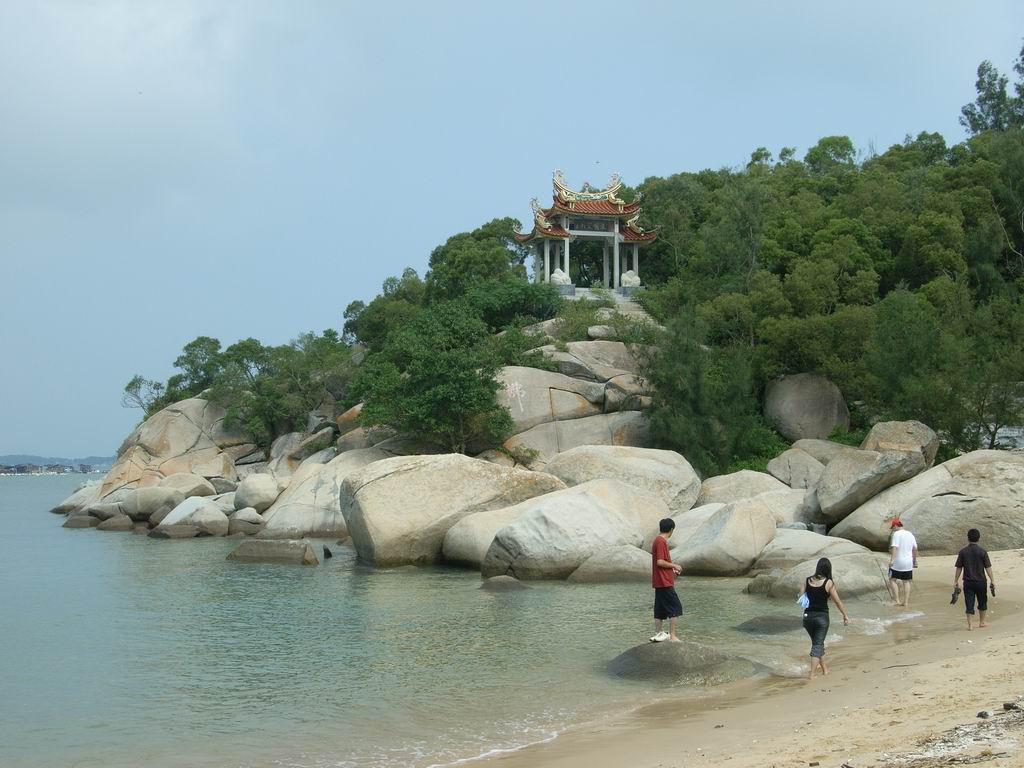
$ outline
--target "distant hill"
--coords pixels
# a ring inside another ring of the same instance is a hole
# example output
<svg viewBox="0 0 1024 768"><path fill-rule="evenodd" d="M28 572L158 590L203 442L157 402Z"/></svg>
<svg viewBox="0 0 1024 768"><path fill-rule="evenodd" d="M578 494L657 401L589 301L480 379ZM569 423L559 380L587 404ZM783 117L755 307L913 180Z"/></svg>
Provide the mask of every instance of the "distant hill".
<svg viewBox="0 0 1024 768"><path fill-rule="evenodd" d="M33 464L44 466L52 464L58 464L76 467L80 464L86 464L96 467L109 467L114 463L116 456L91 456L79 458L46 457L35 455L11 454L9 455L0 455L0 464L8 465Z"/></svg>

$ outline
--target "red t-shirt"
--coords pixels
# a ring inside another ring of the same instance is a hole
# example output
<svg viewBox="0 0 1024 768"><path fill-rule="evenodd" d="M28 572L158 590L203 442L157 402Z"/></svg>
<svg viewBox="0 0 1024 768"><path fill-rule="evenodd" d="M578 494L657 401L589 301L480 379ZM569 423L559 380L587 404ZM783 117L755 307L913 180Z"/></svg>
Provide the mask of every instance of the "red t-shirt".
<svg viewBox="0 0 1024 768"><path fill-rule="evenodd" d="M654 538L652 549L652 565L653 569L652 580L652 584L654 588L670 587L674 586L675 573L673 569L659 567L658 562L659 558L667 562L671 562L671 558L667 540L660 535Z"/></svg>

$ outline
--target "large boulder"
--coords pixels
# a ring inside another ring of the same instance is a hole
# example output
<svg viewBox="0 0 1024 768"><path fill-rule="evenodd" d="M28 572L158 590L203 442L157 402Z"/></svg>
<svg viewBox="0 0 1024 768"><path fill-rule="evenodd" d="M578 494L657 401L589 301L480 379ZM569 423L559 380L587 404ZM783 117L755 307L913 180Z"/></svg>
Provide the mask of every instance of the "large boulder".
<svg viewBox="0 0 1024 768"><path fill-rule="evenodd" d="M222 515L227 520L226 516L216 503L206 497L189 497L178 505L160 521L156 528L166 528L179 525L193 525L193 519L197 512L203 511ZM217 519L215 515L210 514L209 519Z"/></svg>
<svg viewBox="0 0 1024 768"><path fill-rule="evenodd" d="M359 417L364 406L364 403L359 403L337 416L335 422L338 433L341 437L359 427Z"/></svg>
<svg viewBox="0 0 1024 768"><path fill-rule="evenodd" d="M762 501L771 512L777 525L793 523L803 523L809 525L818 521L820 509L814 492L799 489L769 491L752 498Z"/></svg>
<svg viewBox="0 0 1024 768"><path fill-rule="evenodd" d="M233 502L236 510L251 507L262 513L270 507L277 499L280 493L278 482L271 474L252 474L243 479L236 490ZM312 465L318 467L323 465Z"/></svg>
<svg viewBox="0 0 1024 768"><path fill-rule="evenodd" d="M347 536L348 532L341 509L341 485L347 476L373 462L387 458L388 454L377 448L346 451L325 464L304 464L294 474L288 487L264 513L265 525L259 536L263 538L300 538L305 536L337 538Z"/></svg>
<svg viewBox="0 0 1024 768"><path fill-rule="evenodd" d="M604 583L625 582L650 583L652 576L652 555L639 548L626 545L598 550L580 565L567 579L572 583Z"/></svg>
<svg viewBox="0 0 1024 768"><path fill-rule="evenodd" d="M344 518L358 555L362 560L379 565L429 564L440 560L445 534L456 522L473 513L512 505L535 496L564 488L563 482L548 474L508 468L456 454L431 456L398 457L377 461L348 475L342 484L341 503Z"/></svg>
<svg viewBox="0 0 1024 768"><path fill-rule="evenodd" d="M97 480L87 482L80 486L67 498L51 509L52 513L65 515L84 510L89 506L99 501L102 481Z"/></svg>
<svg viewBox="0 0 1024 768"><path fill-rule="evenodd" d="M319 565L319 560L313 548L308 542L297 540L267 540L251 539L243 542L228 555L226 559L241 562L310 565Z"/></svg>
<svg viewBox="0 0 1024 768"><path fill-rule="evenodd" d="M743 499L727 505L715 513L685 542L674 551L673 560L681 566L684 574L719 576L741 575L747 573L764 548L772 541L776 534L776 523L772 513L763 502L757 499Z"/></svg>
<svg viewBox="0 0 1024 768"><path fill-rule="evenodd" d="M808 438L795 441L791 447L793 449L800 450L806 453L824 465L827 465L832 459L843 451L849 449L850 446L842 443L821 439Z"/></svg>
<svg viewBox="0 0 1024 768"><path fill-rule="evenodd" d="M554 345L541 346L536 350L555 363L561 373L574 378L585 379L602 383L617 376L637 372L638 366L634 353L626 344L616 341L577 341L568 343L563 351Z"/></svg>
<svg viewBox="0 0 1024 768"><path fill-rule="evenodd" d="M832 563L833 577L841 598L846 598L888 591L887 558L881 555L862 552L829 557ZM772 597L795 599L806 578L812 575L816 568L818 557L813 557L793 567L772 581L767 593Z"/></svg>
<svg viewBox="0 0 1024 768"><path fill-rule="evenodd" d="M901 518L906 528L914 533L920 548L925 552L954 553L966 544L966 530L977 527L982 533L982 545L991 550L1024 548L1024 454L1018 452L984 450L968 453L936 466L909 480L885 491L861 506L831 531L876 550L885 550L888 545L889 521L895 517Z"/></svg>
<svg viewBox="0 0 1024 768"><path fill-rule="evenodd" d="M301 461L296 459L291 455L305 439L306 435L301 432L284 433L277 437L271 445L267 463L269 472L279 478L287 478L297 469Z"/></svg>
<svg viewBox="0 0 1024 768"><path fill-rule="evenodd" d="M788 486L776 478L768 474L751 470L741 470L733 473L711 477L704 480L695 503L698 506L713 503L729 503L742 499L746 499L769 491L788 490Z"/></svg>
<svg viewBox="0 0 1024 768"><path fill-rule="evenodd" d="M129 435L120 448L116 462L104 479L100 496L105 497L117 489L144 487L158 484L161 479L177 473L195 474L205 478L218 477L234 480L237 476L234 460L251 454L257 449L251 438L238 428L225 427L226 409L201 398L191 398L170 405L147 419Z"/></svg>
<svg viewBox="0 0 1024 768"><path fill-rule="evenodd" d="M767 463L767 472L790 487L799 489L814 488L824 468L824 464L803 450L795 448L790 448Z"/></svg>
<svg viewBox="0 0 1024 768"><path fill-rule="evenodd" d="M479 568L497 532L520 515L525 507L521 504L476 513L463 518L450 528L445 536L442 547L442 551L445 562L456 565Z"/></svg>
<svg viewBox="0 0 1024 768"><path fill-rule="evenodd" d="M481 571L484 576L511 575L523 580L544 579L565 579L598 550L621 545L640 547L648 536L654 536L658 520L668 515L667 506L658 495L613 480L597 480L536 498L520 505L520 514L496 533L483 561Z"/></svg>
<svg viewBox="0 0 1024 768"><path fill-rule="evenodd" d="M264 521L262 516L251 507L235 511L228 515L229 523L228 535L239 533L250 535L256 534L262 529Z"/></svg>
<svg viewBox="0 0 1024 768"><path fill-rule="evenodd" d="M147 521L157 515L158 521L163 519L168 513L185 500L186 496L182 491L172 487L146 487L131 491L121 504L123 512L134 521Z"/></svg>
<svg viewBox="0 0 1024 768"><path fill-rule="evenodd" d="M657 493L666 503L672 516L691 509L702 486L699 477L685 458L674 451L621 446L601 446L589 445L574 448L559 454L548 463L545 471L560 478L570 487L597 479L613 479Z"/></svg>
<svg viewBox="0 0 1024 768"><path fill-rule="evenodd" d="M648 421L642 413L633 411L596 415L572 420L541 424L510 438L505 442L504 447L510 454L528 456L531 467L542 468L559 453L584 445L614 445L640 447L648 447L651 441Z"/></svg>
<svg viewBox="0 0 1024 768"><path fill-rule="evenodd" d="M609 379L605 386L605 412L611 412L629 410L643 410L649 408L652 403L653 390L646 380L636 374L623 374Z"/></svg>
<svg viewBox="0 0 1024 768"><path fill-rule="evenodd" d="M97 530L106 531L112 531L125 532L133 530L134 524L132 520L126 515L122 514L114 516L102 521L96 527Z"/></svg>
<svg viewBox="0 0 1024 768"><path fill-rule="evenodd" d="M158 487L179 491L185 498L196 496L204 497L217 495L217 492L213 484L203 477L190 473L176 473L166 477L159 482Z"/></svg>
<svg viewBox="0 0 1024 768"><path fill-rule="evenodd" d="M865 438L861 445L862 449L881 452L890 451L908 452L917 451L921 453L926 467L932 466L939 447L939 439L936 433L926 425L918 421L892 421L876 423Z"/></svg>
<svg viewBox="0 0 1024 768"><path fill-rule="evenodd" d="M204 506L195 510L189 522L196 527L200 535L217 536L224 536L228 534L230 525L228 517L218 508Z"/></svg>
<svg viewBox="0 0 1024 768"><path fill-rule="evenodd" d="M517 434L543 423L581 418L602 413L606 391L601 384L577 379L558 373L520 366L510 366L502 369L496 377L501 386L496 395L498 403L508 409L513 421L512 434Z"/></svg>
<svg viewBox="0 0 1024 768"><path fill-rule="evenodd" d="M778 432L791 441L807 438L825 438L838 428L849 429L849 412L842 394L836 385L824 377L817 374L802 373L783 377L768 383L765 394L764 413L766 419Z"/></svg>
<svg viewBox="0 0 1024 768"><path fill-rule="evenodd" d="M826 465L815 489L823 520L830 525L835 525L860 505L887 488L912 477L925 469L924 456L918 451L906 452L894 451L878 452L850 448L839 453Z"/></svg>
<svg viewBox="0 0 1024 768"><path fill-rule="evenodd" d="M844 539L818 534L810 531L778 529L774 538L762 551L751 568L750 573L754 574L779 570L787 571L801 563L823 557L833 558L843 554L866 553L869 549Z"/></svg>
<svg viewBox="0 0 1024 768"><path fill-rule="evenodd" d="M687 511L672 516L676 526L669 541L670 549L674 550L681 546L689 540L703 524L726 505L722 503L711 503L694 507Z"/></svg>

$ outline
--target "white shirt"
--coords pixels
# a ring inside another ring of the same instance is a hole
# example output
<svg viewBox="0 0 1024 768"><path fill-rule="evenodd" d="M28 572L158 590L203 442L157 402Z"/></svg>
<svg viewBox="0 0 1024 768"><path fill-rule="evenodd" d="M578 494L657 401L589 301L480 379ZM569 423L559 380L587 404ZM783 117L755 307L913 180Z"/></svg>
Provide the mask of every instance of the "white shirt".
<svg viewBox="0 0 1024 768"><path fill-rule="evenodd" d="M893 534L890 549L896 549L891 568L896 571L913 571L913 551L917 546L916 539L912 533L904 529L899 529Z"/></svg>

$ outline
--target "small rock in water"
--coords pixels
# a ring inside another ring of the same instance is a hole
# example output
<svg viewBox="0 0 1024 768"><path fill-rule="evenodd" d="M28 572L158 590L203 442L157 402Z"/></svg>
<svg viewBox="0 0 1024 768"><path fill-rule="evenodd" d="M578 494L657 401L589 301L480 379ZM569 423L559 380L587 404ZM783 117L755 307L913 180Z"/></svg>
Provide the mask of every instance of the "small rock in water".
<svg viewBox="0 0 1024 768"><path fill-rule="evenodd" d="M737 631L754 634L774 635L801 629L801 617L797 616L781 616L769 615L751 618L735 627Z"/></svg>
<svg viewBox="0 0 1024 768"><path fill-rule="evenodd" d="M993 713L987 710L984 710L977 713L977 717L983 719L987 719L991 717Z"/></svg>
<svg viewBox="0 0 1024 768"><path fill-rule="evenodd" d="M1019 710L1021 709L1020 705L1014 702L1005 702L1003 706L1004 711L1008 711Z"/></svg>
<svg viewBox="0 0 1024 768"><path fill-rule="evenodd" d="M323 547L323 553L324 559L328 559L334 557L332 552L325 544Z"/></svg>
<svg viewBox="0 0 1024 768"><path fill-rule="evenodd" d="M487 579L482 583L480 589L491 591L512 591L529 589L529 587L513 577L504 575L498 575Z"/></svg>

